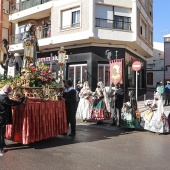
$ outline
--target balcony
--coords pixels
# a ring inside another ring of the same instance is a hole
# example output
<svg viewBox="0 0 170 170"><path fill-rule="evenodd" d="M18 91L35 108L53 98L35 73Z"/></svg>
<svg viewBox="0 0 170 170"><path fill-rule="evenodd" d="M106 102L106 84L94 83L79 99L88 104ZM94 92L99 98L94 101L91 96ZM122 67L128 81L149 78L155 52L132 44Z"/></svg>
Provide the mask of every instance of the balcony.
<svg viewBox="0 0 170 170"><path fill-rule="evenodd" d="M115 29L124 30L131 31L131 22L120 21L114 20L110 20L106 19L96 18L95 27L106 28L111 29Z"/></svg>
<svg viewBox="0 0 170 170"><path fill-rule="evenodd" d="M37 39L41 39L51 37L51 26L46 27L42 28L42 26L38 26L40 27L37 27L36 33ZM23 37L25 33L26 32L18 34L12 35L11 35L9 39L9 43L10 45L15 44L23 43L22 42Z"/></svg>
<svg viewBox="0 0 170 170"><path fill-rule="evenodd" d="M10 14L15 14L13 13L19 12L23 10L28 9L35 6L46 3L47 2L52 1L50 0L28 0L30 1L25 1L11 5L10 12Z"/></svg>

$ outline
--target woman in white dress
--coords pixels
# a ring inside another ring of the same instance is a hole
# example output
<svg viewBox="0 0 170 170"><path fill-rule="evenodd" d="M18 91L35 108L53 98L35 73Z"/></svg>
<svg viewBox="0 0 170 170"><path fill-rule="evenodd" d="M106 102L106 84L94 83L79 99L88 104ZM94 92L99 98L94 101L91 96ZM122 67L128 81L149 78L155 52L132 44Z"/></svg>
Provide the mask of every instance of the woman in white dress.
<svg viewBox="0 0 170 170"><path fill-rule="evenodd" d="M80 99L77 110L76 114L76 118L79 119L83 119L83 121L85 121L89 119L91 114L92 106L92 102L91 98L92 92L89 87L89 83L86 81L85 83L84 81L83 87L80 92L79 95Z"/></svg>
<svg viewBox="0 0 170 170"><path fill-rule="evenodd" d="M150 108L153 112L153 114L150 119L150 120L147 119L145 115L144 116L144 122L145 120L144 129L146 130L158 133L164 133L169 132L169 127L168 123L164 114L164 110L161 96L157 91L154 95L154 99L152 104Z"/></svg>

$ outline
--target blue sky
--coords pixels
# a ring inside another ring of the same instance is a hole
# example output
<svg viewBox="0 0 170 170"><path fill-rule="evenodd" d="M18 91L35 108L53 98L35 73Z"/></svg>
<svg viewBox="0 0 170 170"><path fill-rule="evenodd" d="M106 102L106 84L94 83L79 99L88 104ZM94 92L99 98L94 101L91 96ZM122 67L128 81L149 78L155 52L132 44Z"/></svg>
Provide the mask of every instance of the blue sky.
<svg viewBox="0 0 170 170"><path fill-rule="evenodd" d="M153 23L154 27L153 34L153 41L158 42L163 42L164 40L163 41L163 36L167 34L170 34L170 0L153 0Z"/></svg>

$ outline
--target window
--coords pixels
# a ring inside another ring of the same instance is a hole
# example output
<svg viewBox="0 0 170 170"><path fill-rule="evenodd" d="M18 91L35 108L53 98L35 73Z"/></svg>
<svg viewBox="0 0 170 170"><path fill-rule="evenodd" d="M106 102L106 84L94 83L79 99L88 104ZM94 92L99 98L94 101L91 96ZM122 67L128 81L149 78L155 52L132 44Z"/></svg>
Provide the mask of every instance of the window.
<svg viewBox="0 0 170 170"><path fill-rule="evenodd" d="M77 86L78 81L81 81L83 83L86 81L88 81L87 66L87 64L80 64L76 65L69 65L68 74L68 79L72 80L74 88L75 88L76 90Z"/></svg>
<svg viewBox="0 0 170 170"><path fill-rule="evenodd" d="M114 18L114 28L116 29L131 30L131 26L130 28L131 22L131 18L130 17L118 16L115 15Z"/></svg>
<svg viewBox="0 0 170 170"><path fill-rule="evenodd" d="M78 26L79 28L80 24L80 10L72 12L72 27L77 27Z"/></svg>
<svg viewBox="0 0 170 170"><path fill-rule="evenodd" d="M153 10L152 4L149 4L149 13L152 18Z"/></svg>
<svg viewBox="0 0 170 170"><path fill-rule="evenodd" d="M8 31L10 31L6 28L2 28L2 37L8 40Z"/></svg>
<svg viewBox="0 0 170 170"><path fill-rule="evenodd" d="M153 73L152 72L148 72L147 75L147 85L153 85Z"/></svg>
<svg viewBox="0 0 170 170"><path fill-rule="evenodd" d="M22 41L24 33L24 29L25 25L21 25L23 26L19 26L19 40Z"/></svg>
<svg viewBox="0 0 170 170"><path fill-rule="evenodd" d="M9 1L4 1L3 6L3 13L8 14L9 14Z"/></svg>
<svg viewBox="0 0 170 170"><path fill-rule="evenodd" d="M143 20L141 20L140 27L140 33L146 40L146 27L147 27Z"/></svg>
<svg viewBox="0 0 170 170"><path fill-rule="evenodd" d="M110 69L109 64L99 64L98 67L98 81L102 81L104 85L105 86L109 86L110 84Z"/></svg>
<svg viewBox="0 0 170 170"><path fill-rule="evenodd" d="M74 27L80 27L80 8L73 8L75 9L71 9L64 11L62 11L61 18L62 16L61 22L62 20L61 27L63 29L71 28Z"/></svg>

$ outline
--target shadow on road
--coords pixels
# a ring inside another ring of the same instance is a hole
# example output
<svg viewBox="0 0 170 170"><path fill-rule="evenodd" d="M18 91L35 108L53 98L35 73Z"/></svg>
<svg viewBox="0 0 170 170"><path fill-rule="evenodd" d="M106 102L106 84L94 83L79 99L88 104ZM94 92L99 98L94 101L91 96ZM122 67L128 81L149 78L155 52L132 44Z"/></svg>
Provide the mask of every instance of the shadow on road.
<svg viewBox="0 0 170 170"><path fill-rule="evenodd" d="M38 142L32 143L28 145L24 145L17 143L12 142L7 140L7 150L16 150L33 148L36 149L42 149L55 147L60 146L69 145L79 143L84 143L97 141L110 139L116 137L117 137L120 135L129 135L133 133L138 133L138 131L134 130L127 129L115 127L106 126L102 125L90 124L92 125L77 125L76 137L70 137L67 135L59 135L59 136L44 140Z"/></svg>

